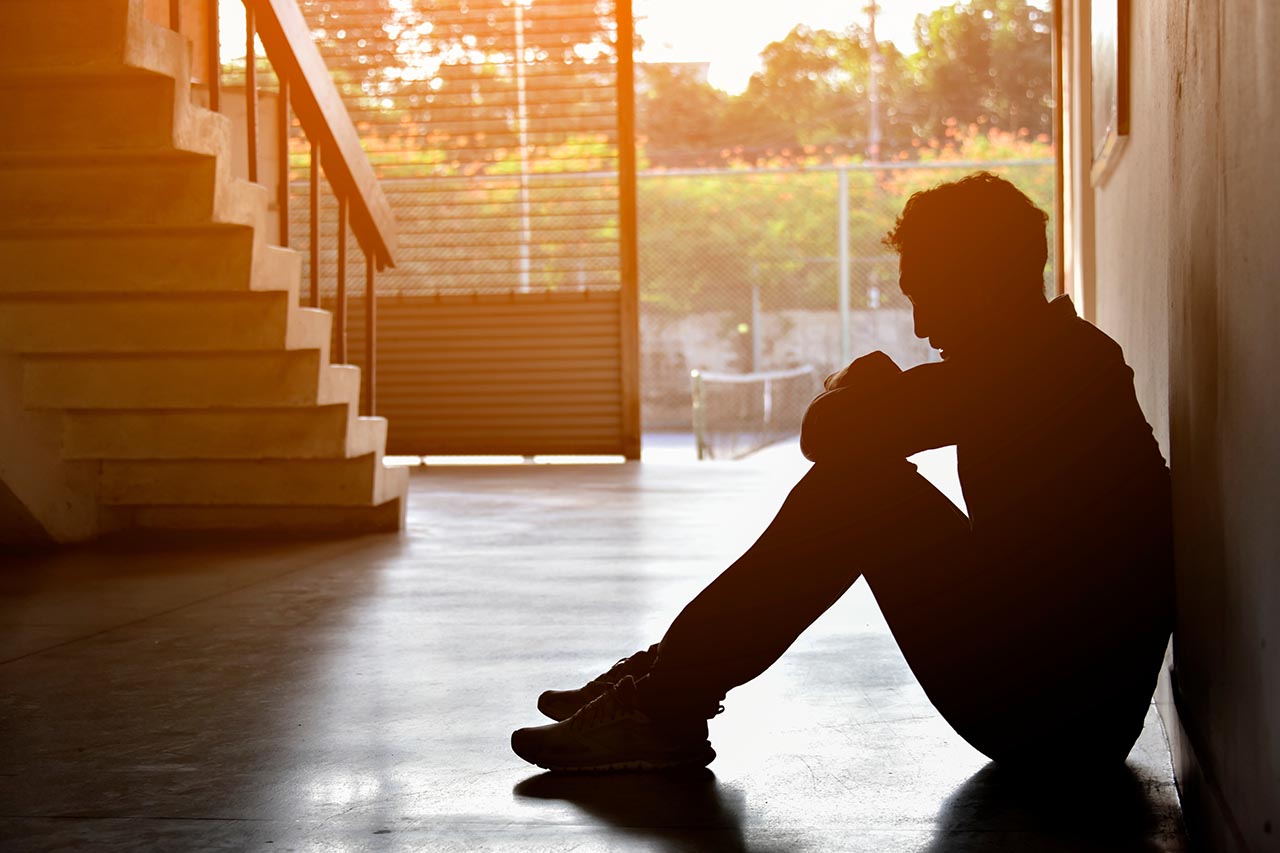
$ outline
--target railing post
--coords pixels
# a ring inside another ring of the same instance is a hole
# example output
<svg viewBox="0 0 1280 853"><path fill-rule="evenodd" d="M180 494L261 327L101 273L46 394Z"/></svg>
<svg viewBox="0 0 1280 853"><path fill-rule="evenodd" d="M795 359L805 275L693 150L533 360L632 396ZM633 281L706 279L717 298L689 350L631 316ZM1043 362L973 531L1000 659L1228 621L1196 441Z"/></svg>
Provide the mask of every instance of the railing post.
<svg viewBox="0 0 1280 853"><path fill-rule="evenodd" d="M177 32L181 32L181 0L169 0L169 25L171 29Z"/></svg>
<svg viewBox="0 0 1280 853"><path fill-rule="evenodd" d="M700 370L691 370L692 400L692 417L696 446L696 458L700 461L707 457L704 385Z"/></svg>
<svg viewBox="0 0 1280 853"><path fill-rule="evenodd" d="M309 248L310 274L310 307L320 308L320 289L319 285L320 265L320 219L321 211L319 198L320 186L321 152L318 144L312 140L310 148L309 185L310 219L310 244Z"/></svg>
<svg viewBox="0 0 1280 853"><path fill-rule="evenodd" d="M256 69L255 42L256 24L253 0L248 0L245 4L245 28L246 32L245 81L248 180L253 183L258 183L258 99Z"/></svg>
<svg viewBox="0 0 1280 853"><path fill-rule="evenodd" d="M306 20L295 4L270 0L243 0L246 12L245 69L248 162L246 172L256 182L260 175L260 125L256 47L259 37L280 83L276 117L277 127L277 198L280 244L286 247L290 241L290 128L297 117L310 146L309 180L310 284L309 304L321 307L322 169L334 158L327 175L338 206L335 294L332 303L334 327L332 359L339 364L350 361L347 336L348 311L346 279L349 247L353 236L364 252L366 277L365 380L360 403L368 414L377 409L377 305L376 272L385 265L393 265L394 228L388 206L367 156L349 160L347 153L359 150L358 132L348 116L331 115L330 107L340 106L341 99L330 78L316 70L321 59L306 31ZM207 0L210 107L219 109L221 98L217 0Z"/></svg>
<svg viewBox="0 0 1280 853"><path fill-rule="evenodd" d="M840 321L840 365L847 364L851 358L850 265L851 267L849 224L849 177L847 168L842 164L838 170L837 214L839 272L838 273L838 309Z"/></svg>
<svg viewBox="0 0 1280 853"><path fill-rule="evenodd" d="M206 28L207 72L209 92L209 107L215 112L220 112L221 102L220 77L221 65L220 52L219 15L219 5L218 0L208 0Z"/></svg>
<svg viewBox="0 0 1280 853"><path fill-rule="evenodd" d="M376 399L376 384L377 372L376 349L377 309L375 286L376 265L373 251L365 250L365 339L364 368L362 382L362 410L364 415L371 416L375 415Z"/></svg>
<svg viewBox="0 0 1280 853"><path fill-rule="evenodd" d="M763 370L763 341L762 314L760 294L760 264L753 264L753 273L751 285L751 314L750 318L751 334L751 372L757 372Z"/></svg>
<svg viewBox="0 0 1280 853"><path fill-rule="evenodd" d="M635 111L634 26L631 0L615 0L614 15L617 27L615 96L617 105L618 233L620 293L620 388L622 399L622 432L624 455L629 459L640 459L641 448L640 332L636 163L637 159Z"/></svg>
<svg viewBox="0 0 1280 853"><path fill-rule="evenodd" d="M290 198L289 177L290 173L289 162L289 139L290 123L289 90L287 80L277 71L279 82L277 110L277 157L278 165L277 202L279 225L279 245L286 248L289 246L289 212Z"/></svg>
<svg viewBox="0 0 1280 853"><path fill-rule="evenodd" d="M338 198L338 235L336 281L336 293L334 309L335 340L334 347L334 362L342 364L347 363L347 304L346 281L348 207L348 198L344 195Z"/></svg>

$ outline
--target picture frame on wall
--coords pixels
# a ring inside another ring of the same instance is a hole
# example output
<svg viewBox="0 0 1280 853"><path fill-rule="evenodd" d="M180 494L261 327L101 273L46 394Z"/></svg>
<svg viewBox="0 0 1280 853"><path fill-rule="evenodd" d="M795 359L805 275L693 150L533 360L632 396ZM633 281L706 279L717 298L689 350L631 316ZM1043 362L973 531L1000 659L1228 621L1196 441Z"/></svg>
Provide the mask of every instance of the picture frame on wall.
<svg viewBox="0 0 1280 853"><path fill-rule="evenodd" d="M1095 185L1103 179L1118 158L1124 139L1130 131L1130 0L1094 0L1090 5L1092 131L1092 157L1091 180Z"/></svg>

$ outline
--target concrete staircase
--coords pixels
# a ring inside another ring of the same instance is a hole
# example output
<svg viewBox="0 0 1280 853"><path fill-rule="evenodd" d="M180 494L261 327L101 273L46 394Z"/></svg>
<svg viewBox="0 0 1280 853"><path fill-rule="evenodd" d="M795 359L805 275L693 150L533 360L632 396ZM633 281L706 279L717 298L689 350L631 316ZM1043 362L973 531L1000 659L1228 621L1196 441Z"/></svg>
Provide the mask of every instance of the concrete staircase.
<svg viewBox="0 0 1280 853"><path fill-rule="evenodd" d="M231 123L191 102L188 44L178 35L144 20L143 0L0 0L0 349L0 516L0 537L76 541L115 529L148 528L332 532L399 529L404 519L408 471L383 466L386 420L358 416L359 369L330 363L331 314L299 306L300 255L266 244L267 190L231 176Z"/></svg>

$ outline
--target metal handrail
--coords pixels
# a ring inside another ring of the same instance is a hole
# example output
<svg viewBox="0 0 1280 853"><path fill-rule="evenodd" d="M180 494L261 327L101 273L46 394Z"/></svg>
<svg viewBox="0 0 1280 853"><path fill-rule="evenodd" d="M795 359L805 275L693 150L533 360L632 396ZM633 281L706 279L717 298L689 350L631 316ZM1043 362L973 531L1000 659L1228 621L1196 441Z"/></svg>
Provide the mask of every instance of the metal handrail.
<svg viewBox="0 0 1280 853"><path fill-rule="evenodd" d="M311 205L309 305L320 307L319 266L319 176L322 170L338 202L338 258L333 356L338 363L347 361L346 329L347 317L346 268L347 229L351 230L365 257L365 354L361 409L366 414L374 414L376 398L376 308L375 272L394 266L397 240L394 214L360 141L360 137L295 0L242 0L246 13L246 122L249 180L258 180L258 98L254 52L254 36L260 39L280 84L277 117L279 132L278 168L279 244L289 246L289 169L288 144L291 105L310 144ZM206 51L210 109L217 111L221 108L221 71L218 0L206 3ZM169 0L170 28L181 31L181 2Z"/></svg>
<svg viewBox="0 0 1280 853"><path fill-rule="evenodd" d="M339 198L348 199L352 228L366 254L373 254L379 270L393 266L396 235L394 214L361 144L360 137L295 0L244 0L247 9L255 11L258 35L278 76L288 83L293 107L308 138L319 145L325 158L324 171Z"/></svg>

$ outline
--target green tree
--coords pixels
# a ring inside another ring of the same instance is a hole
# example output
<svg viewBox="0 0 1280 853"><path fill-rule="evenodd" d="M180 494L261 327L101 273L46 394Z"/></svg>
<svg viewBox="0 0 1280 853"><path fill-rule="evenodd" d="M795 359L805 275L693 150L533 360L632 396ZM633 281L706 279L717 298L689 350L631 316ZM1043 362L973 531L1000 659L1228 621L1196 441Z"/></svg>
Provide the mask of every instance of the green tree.
<svg viewBox="0 0 1280 853"><path fill-rule="evenodd" d="M728 153L724 117L730 96L706 82L695 67L678 63L650 63L637 66L636 117L638 141L650 166L706 166L721 160Z"/></svg>
<svg viewBox="0 0 1280 853"><path fill-rule="evenodd" d="M1028 130L1032 135L1051 134L1053 124L1051 61L1052 38L1050 12L1022 0L970 0L964 3L953 3L917 18L915 26L916 53L910 58L914 73L914 106L921 136L944 135L949 122L993 127L1008 131Z"/></svg>
<svg viewBox="0 0 1280 853"><path fill-rule="evenodd" d="M414 0L410 4L385 0L299 0L321 52L377 162L403 161L464 171L503 163L522 142L550 151L581 135L586 146L598 143L601 131L612 131L612 59L615 23L605 7L581 0L531 0L517 5L469 0Z"/></svg>
<svg viewBox="0 0 1280 853"><path fill-rule="evenodd" d="M658 75L638 99L638 118L653 165L683 165L727 159L750 162L821 159L866 153L869 141L871 40L868 31L855 24L840 32L800 25L761 52L762 67L742 94L730 98L694 76ZM921 146L920 140L945 139L954 146L970 124L1010 131L1025 130L1034 137L1052 132L1050 13L1026 0L971 0L951 3L917 19L915 52L908 56L891 43L881 44L880 97L881 153L886 159Z"/></svg>
<svg viewBox="0 0 1280 853"><path fill-rule="evenodd" d="M794 152L862 153L867 149L870 119L869 84L872 49L869 34L855 24L842 33L801 26L762 50L763 69L751 77L746 91L732 101L726 114L726 130L757 156L788 149ZM910 117L899 109L908 80L906 60L892 44L882 45L881 102L888 107L882 111L883 148L895 150L911 139Z"/></svg>
<svg viewBox="0 0 1280 853"><path fill-rule="evenodd" d="M868 88L872 50L868 33L855 25L842 32L799 26L761 52L763 68L752 76L744 93L730 97L681 66L646 66L637 100L637 122L650 164L661 166L709 164L719 161L805 161L866 152L870 120ZM913 115L903 107L912 78L906 57L891 44L881 47L882 148L899 151L913 139Z"/></svg>

